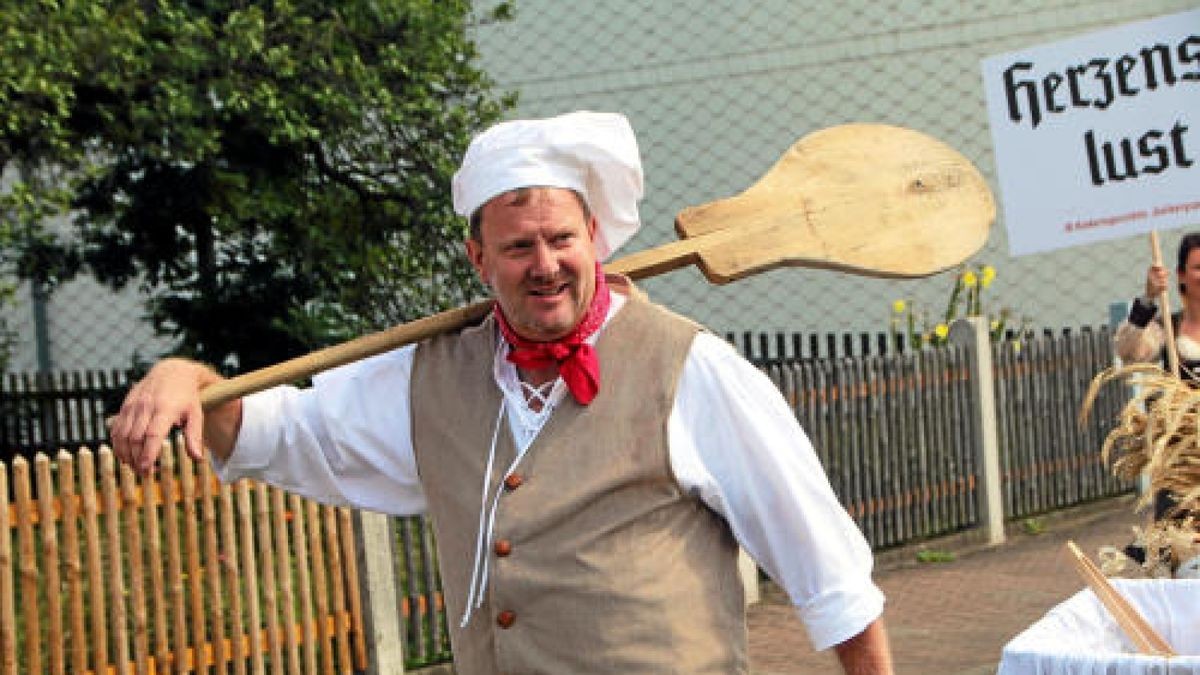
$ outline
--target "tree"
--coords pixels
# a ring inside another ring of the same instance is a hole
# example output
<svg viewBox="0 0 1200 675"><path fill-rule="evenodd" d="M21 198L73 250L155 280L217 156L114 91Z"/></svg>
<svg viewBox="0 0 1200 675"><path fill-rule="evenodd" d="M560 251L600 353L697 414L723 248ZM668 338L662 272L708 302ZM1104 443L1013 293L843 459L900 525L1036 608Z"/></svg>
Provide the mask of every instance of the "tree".
<svg viewBox="0 0 1200 675"><path fill-rule="evenodd" d="M234 370L257 367L360 332L459 304L480 292L460 252L463 224L449 208L449 179L473 131L499 118L513 98L494 95L466 32L472 21L505 19L511 10L506 2L477 17L467 0L219 1L96 2L43 0L3 18L6 39L21 31L25 48L0 47L0 58L14 58L14 71L0 74L0 102L16 111L3 129L0 162L24 167L18 190L31 205L11 222L40 222L47 209L72 207L72 237L65 241L40 234L20 253L24 261L53 257L55 278L72 274L79 259L101 280L117 288L138 280L150 295L150 315L158 331L180 338L180 351Z"/></svg>
<svg viewBox="0 0 1200 675"><path fill-rule="evenodd" d="M77 268L78 256L66 255L54 244L54 235L42 227L43 222L61 212L69 200L70 191L64 187L63 173L79 166L78 158L84 153L72 140L68 123L73 79L81 49L76 30L87 18L77 5L51 26L42 24L45 6L14 3L0 12L0 306L9 303L15 289L12 279L25 276L43 292L55 279L71 275ZM11 333L6 325L0 325L3 359L7 365Z"/></svg>

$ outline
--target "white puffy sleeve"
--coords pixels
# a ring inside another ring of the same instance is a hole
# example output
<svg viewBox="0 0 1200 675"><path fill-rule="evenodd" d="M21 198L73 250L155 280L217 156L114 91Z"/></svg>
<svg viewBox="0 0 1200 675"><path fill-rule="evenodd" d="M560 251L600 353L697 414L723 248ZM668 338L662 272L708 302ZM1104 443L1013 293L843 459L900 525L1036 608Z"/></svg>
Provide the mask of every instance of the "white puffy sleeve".
<svg viewBox="0 0 1200 675"><path fill-rule="evenodd" d="M680 485L726 519L739 543L790 596L816 650L828 648L857 635L882 613L884 596L871 579L873 556L868 544L835 496L811 444L774 383L723 341L712 334L700 333L693 344L682 373L668 427L671 464Z"/></svg>
<svg viewBox="0 0 1200 675"><path fill-rule="evenodd" d="M213 458L213 465L222 481L252 478L322 502L405 516L425 511L426 503L418 478L411 437L410 382L415 347L409 346L317 375L311 388L279 387L246 397L243 403L243 420L235 446L226 463Z"/></svg>

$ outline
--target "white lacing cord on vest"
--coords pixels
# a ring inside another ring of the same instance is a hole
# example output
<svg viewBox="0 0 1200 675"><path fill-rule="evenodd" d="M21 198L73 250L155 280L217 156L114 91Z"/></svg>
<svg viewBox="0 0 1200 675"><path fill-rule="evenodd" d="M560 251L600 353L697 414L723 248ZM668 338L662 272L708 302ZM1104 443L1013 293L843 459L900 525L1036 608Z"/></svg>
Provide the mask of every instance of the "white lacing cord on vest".
<svg viewBox="0 0 1200 675"><path fill-rule="evenodd" d="M523 381L518 382L520 393L505 389L505 396L510 399L509 416L510 424L520 435L516 439L518 456L522 455L547 422L557 403L563 398L566 388L563 379L559 378L537 387ZM511 399L520 397L520 403Z"/></svg>
<svg viewBox="0 0 1200 675"><path fill-rule="evenodd" d="M471 582L464 614L460 623L460 628L465 628L468 623L472 610L482 604L483 591L478 585L481 564L484 558L482 549L484 545L487 496L489 485L489 480L492 473L499 430L504 419L505 405L502 398L494 428L486 466L482 480L480 512L474 563L472 569ZM476 598L478 589L478 601Z"/></svg>
<svg viewBox="0 0 1200 675"><path fill-rule="evenodd" d="M488 584L490 555L485 551L493 538L497 507L502 490L498 484L489 509L487 499L500 430L508 411L514 412L511 427L520 433L520 438L513 438L516 446L515 458L502 476L506 477L514 471L531 443L549 418L555 406L565 395L565 386L560 378L536 387L521 381L506 363L507 344L501 339L497 344L494 369L496 380L502 391L501 401L491 440L486 467L482 481L479 521L470 589L460 628L467 627L473 610L482 606ZM540 404L535 411L530 404L535 402Z"/></svg>
<svg viewBox="0 0 1200 675"><path fill-rule="evenodd" d="M479 502L479 532L475 538L475 562L470 573L470 590L467 594L467 609L463 611L462 620L457 627L466 628L470 618L470 613L484 605L484 598L487 588L488 561L491 557L485 549L492 541L492 535L496 529L496 510L500 502L500 492L504 492L497 484L496 495L492 495L492 506L488 509L487 500L488 481L492 476L492 467L496 462L496 445L500 437L500 425L504 424L504 410L505 402L503 397L500 401L500 409L496 416L496 427L492 431L492 444L487 449L487 467L484 471L484 485L480 491ZM524 455L524 448L529 447L527 442L523 446L501 476L507 477L514 472Z"/></svg>

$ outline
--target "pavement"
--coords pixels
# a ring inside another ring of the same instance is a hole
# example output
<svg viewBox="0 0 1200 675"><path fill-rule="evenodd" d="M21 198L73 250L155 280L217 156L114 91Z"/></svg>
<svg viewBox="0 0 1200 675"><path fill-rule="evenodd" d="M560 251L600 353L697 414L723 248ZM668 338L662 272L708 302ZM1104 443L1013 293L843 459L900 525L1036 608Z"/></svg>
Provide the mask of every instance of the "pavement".
<svg viewBox="0 0 1200 675"><path fill-rule="evenodd" d="M1095 561L1101 545L1123 546L1132 539L1131 527L1145 521L1133 512L1133 499L1124 496L1015 524L1003 545L989 547L956 537L877 555L875 578L887 597L884 618L889 634L897 675L979 675L995 673L1003 646L1056 605L1085 587L1066 554L1065 542L1072 539ZM768 582L762 588L762 601L750 608L748 622L752 675L842 673L832 651L814 652L795 613L778 587ZM943 562L918 562L917 555L920 549L947 555L925 556L954 559Z"/></svg>

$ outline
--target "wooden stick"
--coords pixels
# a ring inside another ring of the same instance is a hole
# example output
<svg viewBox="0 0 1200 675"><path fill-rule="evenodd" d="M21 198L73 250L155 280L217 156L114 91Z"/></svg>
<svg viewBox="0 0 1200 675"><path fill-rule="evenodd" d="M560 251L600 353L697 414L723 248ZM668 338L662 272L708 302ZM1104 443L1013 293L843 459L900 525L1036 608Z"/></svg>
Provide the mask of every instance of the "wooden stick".
<svg viewBox="0 0 1200 675"><path fill-rule="evenodd" d="M1163 322L1170 374L1176 377L1180 376L1178 349L1175 340L1173 322L1170 301L1169 288L1164 288L1159 297L1158 301ZM1150 235L1150 242L1152 251L1153 265L1162 267L1163 263L1157 230L1151 230Z"/></svg>
<svg viewBox="0 0 1200 675"><path fill-rule="evenodd" d="M63 673L65 669L63 643L62 600L60 592L59 534L54 512L55 498L55 487L48 456L40 452L35 455L35 483L38 491L37 508L41 533L41 553L40 558L45 575L48 663L50 673Z"/></svg>
<svg viewBox="0 0 1200 675"><path fill-rule="evenodd" d="M1125 633L1132 641L1140 653L1167 657L1176 655L1169 645L1153 628L1145 619L1109 582L1100 570L1087 558L1072 540L1066 544L1078 572Z"/></svg>
<svg viewBox="0 0 1200 675"><path fill-rule="evenodd" d="M9 485L6 465L0 461L0 533L5 533L0 538L0 675L17 675L16 634L16 612L15 589L12 571L12 561L11 526L9 512Z"/></svg>
<svg viewBox="0 0 1200 675"><path fill-rule="evenodd" d="M117 463L109 448L102 445L99 454L102 508L104 512L105 528L102 534L106 548L107 559L104 568L109 580L109 619L115 652L113 656L120 672L131 660L128 633L128 607L126 599L128 591L123 569L123 555L124 533L121 527L120 508L117 478Z"/></svg>
<svg viewBox="0 0 1200 675"><path fill-rule="evenodd" d="M128 546L126 555L129 565L129 615L132 620L133 638L133 657L136 673L148 673L150 669L150 630L145 583L145 564L143 545L143 515L150 507L144 499L139 507L137 477L127 465L117 469L122 508L126 515L124 533Z"/></svg>
<svg viewBox="0 0 1200 675"><path fill-rule="evenodd" d="M484 301L437 314L367 335L348 342L326 348L268 367L215 383L201 391L201 402L206 411L236 398L280 384L292 382L329 368L349 363L479 321L492 309L492 301Z"/></svg>
<svg viewBox="0 0 1200 675"><path fill-rule="evenodd" d="M108 668L109 662L108 643L108 622L104 584L107 577L102 562L103 556L99 520L100 513L94 453L86 448L78 452L80 486L82 494L83 526L88 575L88 608L91 624L89 639L92 649L92 662L96 668Z"/></svg>
<svg viewBox="0 0 1200 675"><path fill-rule="evenodd" d="M142 479L146 541L146 548L150 589L152 622L154 635L153 653L155 662L166 668L170 661L170 648L168 640L170 633L168 618L166 580L164 562L162 518L173 519L174 505L169 499L164 499L161 484L156 475L152 473ZM160 508L164 515L160 517Z"/></svg>
<svg viewBox="0 0 1200 675"><path fill-rule="evenodd" d="M24 643L25 672L42 673L42 640L40 628L41 616L37 600L39 576L35 537L33 526L35 509L30 482L29 463L22 457L17 455L12 462L12 467L16 508L17 538L19 560L18 565L19 579L22 589L24 623L24 633L27 637ZM11 536L7 530L3 536ZM32 602L27 598L36 598Z"/></svg>
<svg viewBox="0 0 1200 675"><path fill-rule="evenodd" d="M70 636L70 657L68 665L72 672L81 673L87 670L87 640L83 574L79 528L81 504L77 491L75 476L75 456L65 450L59 450L57 461L62 509L63 553L62 559L66 577L66 590L68 598L68 629ZM0 532L8 531L0 522Z"/></svg>

